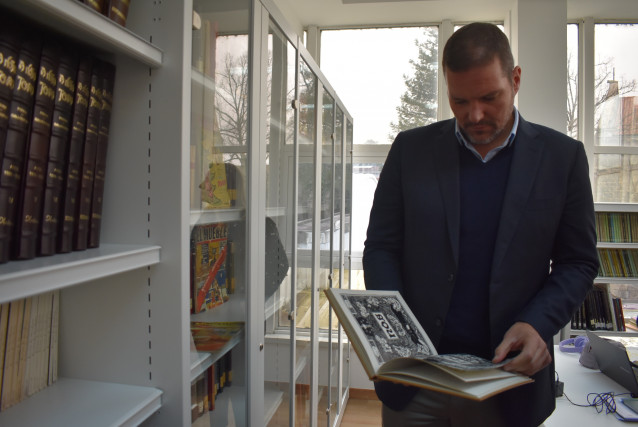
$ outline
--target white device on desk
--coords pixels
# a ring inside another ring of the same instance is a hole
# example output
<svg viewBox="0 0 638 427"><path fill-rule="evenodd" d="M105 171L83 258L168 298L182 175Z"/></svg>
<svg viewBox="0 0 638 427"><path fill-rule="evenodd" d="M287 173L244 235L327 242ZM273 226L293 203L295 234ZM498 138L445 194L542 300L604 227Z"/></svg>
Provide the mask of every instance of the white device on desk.
<svg viewBox="0 0 638 427"><path fill-rule="evenodd" d="M586 331L590 343L593 354L599 367L600 371L624 387L631 393L632 397L638 397L638 367L630 361L627 353L625 347L620 347L598 336L590 331Z"/></svg>

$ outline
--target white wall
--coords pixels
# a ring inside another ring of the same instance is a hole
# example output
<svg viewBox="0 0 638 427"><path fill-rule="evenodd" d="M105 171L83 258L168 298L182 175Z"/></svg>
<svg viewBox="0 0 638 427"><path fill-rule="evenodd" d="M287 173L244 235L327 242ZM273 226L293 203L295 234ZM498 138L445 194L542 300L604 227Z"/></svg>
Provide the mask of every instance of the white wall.
<svg viewBox="0 0 638 427"><path fill-rule="evenodd" d="M510 35L515 60L522 69L521 86L518 97L518 107L521 113L527 120L540 123L562 132L566 130L567 83L566 79L567 59L567 34L566 30L567 14L566 0L518 0L513 3L510 21Z"/></svg>

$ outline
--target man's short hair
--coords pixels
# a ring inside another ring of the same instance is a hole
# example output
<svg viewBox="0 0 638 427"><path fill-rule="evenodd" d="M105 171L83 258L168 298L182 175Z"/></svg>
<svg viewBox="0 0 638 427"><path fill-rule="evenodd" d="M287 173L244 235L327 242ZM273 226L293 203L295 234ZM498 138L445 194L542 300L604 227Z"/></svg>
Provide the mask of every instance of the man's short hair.
<svg viewBox="0 0 638 427"><path fill-rule="evenodd" d="M509 42L506 36L500 28L493 24L476 22L463 26L449 38L443 50L442 65L444 74L447 70L454 72L463 72L475 67L488 65L496 56L500 61L504 75L509 76L514 67L514 61Z"/></svg>

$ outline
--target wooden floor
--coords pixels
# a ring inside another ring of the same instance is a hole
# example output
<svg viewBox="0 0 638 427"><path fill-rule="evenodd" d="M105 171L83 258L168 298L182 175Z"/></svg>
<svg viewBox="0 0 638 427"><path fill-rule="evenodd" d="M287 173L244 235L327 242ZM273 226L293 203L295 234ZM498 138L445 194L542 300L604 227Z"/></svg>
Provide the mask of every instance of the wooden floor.
<svg viewBox="0 0 638 427"><path fill-rule="evenodd" d="M381 403L377 398L373 390L356 390L350 389L350 395L342 420L341 427L381 427Z"/></svg>

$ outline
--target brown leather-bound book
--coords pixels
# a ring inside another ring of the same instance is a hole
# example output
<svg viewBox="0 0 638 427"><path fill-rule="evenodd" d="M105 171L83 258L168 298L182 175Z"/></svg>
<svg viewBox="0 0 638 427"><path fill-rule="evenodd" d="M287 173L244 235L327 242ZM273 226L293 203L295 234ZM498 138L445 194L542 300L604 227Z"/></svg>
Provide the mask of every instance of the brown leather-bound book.
<svg viewBox="0 0 638 427"><path fill-rule="evenodd" d="M130 0L110 0L108 7L107 16L112 20L122 26L125 26L128 14L130 4Z"/></svg>
<svg viewBox="0 0 638 427"><path fill-rule="evenodd" d="M4 149L9 118L11 97L14 85L17 69L18 54L22 35L15 20L3 13L0 17L0 164Z"/></svg>
<svg viewBox="0 0 638 427"><path fill-rule="evenodd" d="M88 246L88 235L90 219L95 169L95 164L100 123L100 117L102 106L102 84L103 80L101 75L103 68L100 61L95 60L91 73L91 82L84 143L81 174L80 177L80 193L77 202L76 218L73 242L73 246L74 250L85 250Z"/></svg>
<svg viewBox="0 0 638 427"><path fill-rule="evenodd" d="M87 5L94 10L102 14L105 14L106 10L106 6L108 2L108 0L84 0L83 3Z"/></svg>
<svg viewBox="0 0 638 427"><path fill-rule="evenodd" d="M72 114L76 83L78 57L73 48L65 46L61 52L57 76L57 84L49 151L45 182L39 249L38 255L51 255L56 253L56 242L65 179L67 152L72 121Z"/></svg>
<svg viewBox="0 0 638 427"><path fill-rule="evenodd" d="M79 195L80 183L88 106L90 94L91 74L93 58L87 55L82 57L79 62L76 83L68 151L66 161L66 173L59 225L59 233L57 241L57 252L66 253L73 250L73 239L77 214L77 202Z"/></svg>
<svg viewBox="0 0 638 427"><path fill-rule="evenodd" d="M57 81L57 74L60 51L60 47L58 43L49 37L44 43L41 53L39 69L29 136L27 141L25 171L24 169L21 201L18 207L18 215L16 219L16 236L13 254L16 259L33 259L37 253L37 246L42 210L42 203L47 165Z"/></svg>
<svg viewBox="0 0 638 427"><path fill-rule="evenodd" d="M35 94L42 42L39 34L33 30L27 30L18 55L18 64L14 88L12 96L7 134L0 176L0 262L7 262L10 257L16 218L19 204L24 166L25 154L30 125L32 121L33 101Z"/></svg>
<svg viewBox="0 0 638 427"><path fill-rule="evenodd" d="M98 136L94 179L93 194L91 208L91 214L89 227L88 248L94 248L99 246L102 214L103 198L106 169L106 162L111 113L113 100L113 93L115 77L115 67L111 64L104 62L101 64L102 70L102 106L100 114L100 124Z"/></svg>

